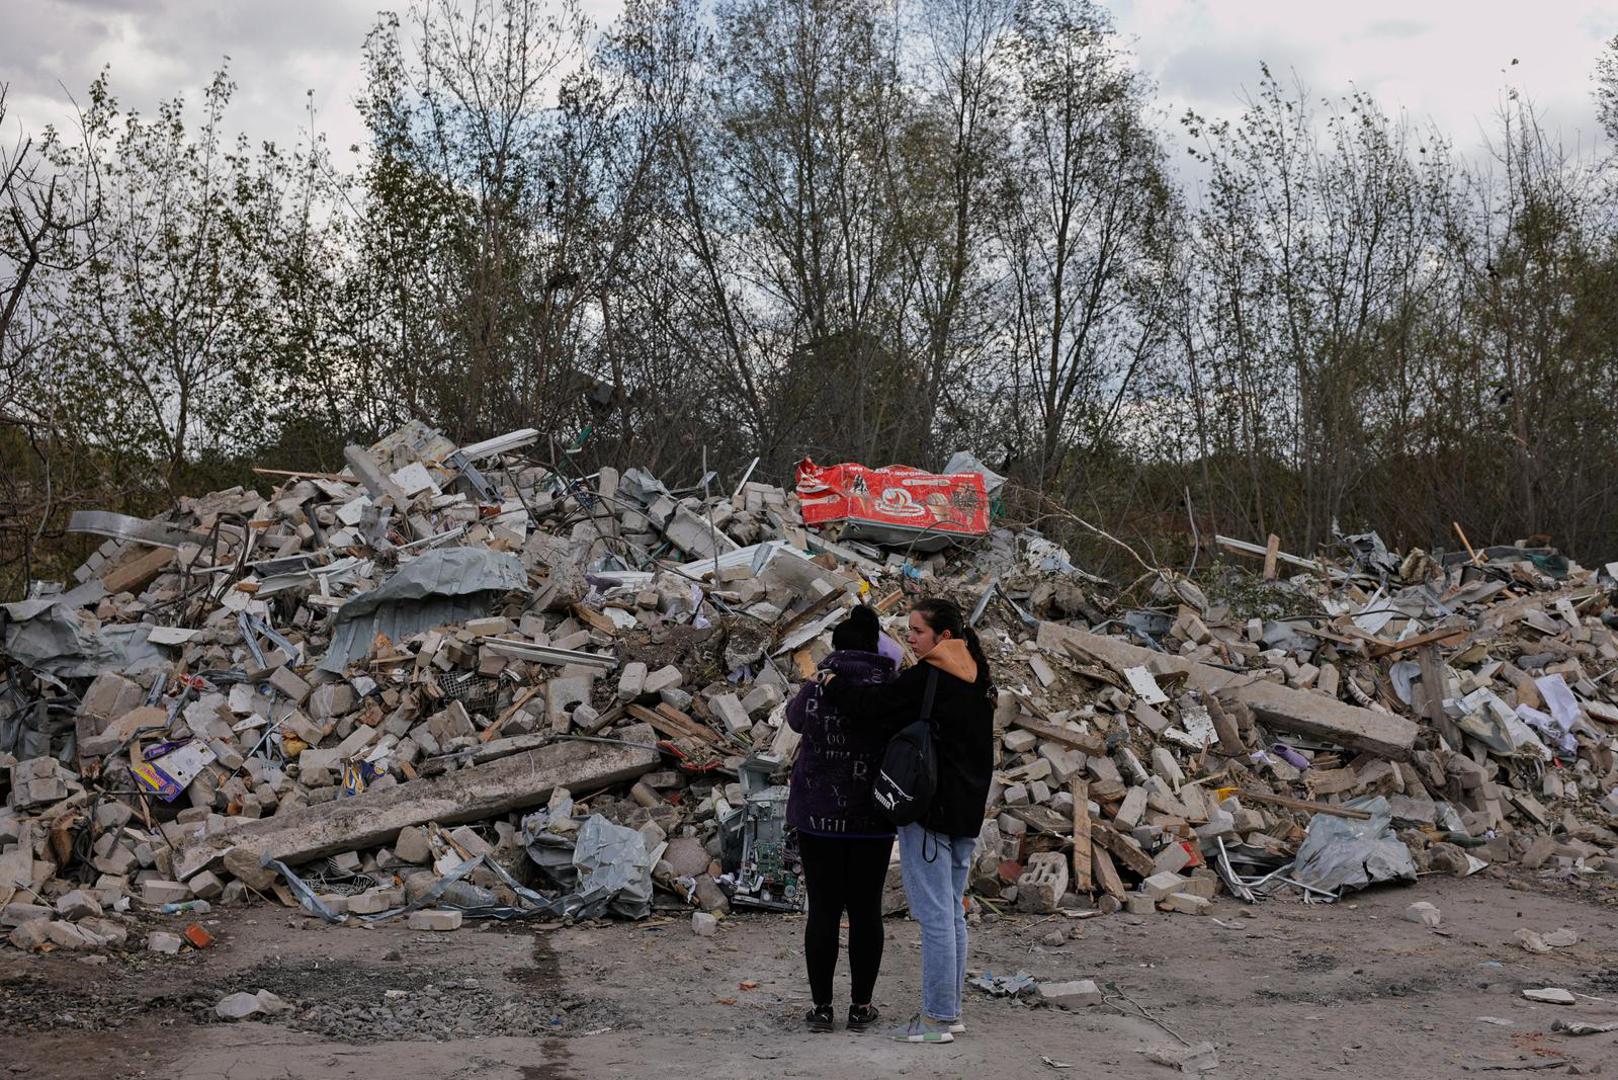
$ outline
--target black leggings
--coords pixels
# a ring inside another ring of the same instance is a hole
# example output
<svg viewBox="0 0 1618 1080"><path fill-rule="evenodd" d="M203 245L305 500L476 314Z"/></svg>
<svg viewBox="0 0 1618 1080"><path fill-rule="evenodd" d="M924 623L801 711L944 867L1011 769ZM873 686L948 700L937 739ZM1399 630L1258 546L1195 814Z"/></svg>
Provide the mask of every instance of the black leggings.
<svg viewBox="0 0 1618 1080"><path fill-rule="evenodd" d="M830 1005L839 948L839 925L845 909L849 918L849 957L852 1004L870 1004L883 954L882 899L893 839L850 839L799 833L799 850L804 867L808 897L808 910L804 939L807 969L814 1005Z"/></svg>

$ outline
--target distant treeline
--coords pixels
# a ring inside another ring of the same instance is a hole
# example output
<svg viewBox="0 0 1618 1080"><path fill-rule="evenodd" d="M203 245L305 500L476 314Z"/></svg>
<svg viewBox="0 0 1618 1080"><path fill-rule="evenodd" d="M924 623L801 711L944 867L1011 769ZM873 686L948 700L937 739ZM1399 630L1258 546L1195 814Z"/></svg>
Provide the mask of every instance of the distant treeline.
<svg viewBox="0 0 1618 1080"><path fill-rule="evenodd" d="M110 73L89 89L78 130L35 132L0 158L0 533L9 595L62 560L65 512L86 505L150 512L205 487L253 480L245 465L337 469L342 447L419 416L461 441L533 425L570 444L589 432L575 464L644 464L676 484L695 481L703 455L731 483L756 455L759 476L786 483L797 457L938 466L958 448L1167 561L1186 558L1193 527L1310 549L1342 529L1378 528L1391 544L1444 545L1456 520L1480 543L1541 534L1587 560L1618 554L1618 161L1562 148L1518 91L1502 86L1488 153L1473 157L1362 94L1323 98L1257 62L1240 118L1166 117L1102 7L1083 0L631 0L611 27L589 27L571 0L425 0L404 16L383 16L363 43L365 145L340 169L319 137L281 148L233 136L230 74L220 71L199 103L170 102L148 117L121 110ZM1618 40L1594 58L1592 114L1618 144ZM1108 569L1111 551L1077 545L1093 568Z"/></svg>

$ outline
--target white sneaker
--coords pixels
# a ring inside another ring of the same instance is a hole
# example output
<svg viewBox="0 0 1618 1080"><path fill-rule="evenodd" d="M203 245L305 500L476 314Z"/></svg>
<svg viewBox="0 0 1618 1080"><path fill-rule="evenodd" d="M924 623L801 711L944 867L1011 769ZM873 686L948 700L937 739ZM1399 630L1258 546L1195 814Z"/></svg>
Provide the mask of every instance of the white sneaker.
<svg viewBox="0 0 1618 1080"><path fill-rule="evenodd" d="M956 1020L949 1025L949 1032L953 1035L966 1034L966 1027L963 1020Z"/></svg>
<svg viewBox="0 0 1618 1080"><path fill-rule="evenodd" d="M907 1025L895 1029L889 1032L889 1038L912 1043L951 1043L954 1037L950 1030L950 1025L944 1022L932 1020L918 1013Z"/></svg>

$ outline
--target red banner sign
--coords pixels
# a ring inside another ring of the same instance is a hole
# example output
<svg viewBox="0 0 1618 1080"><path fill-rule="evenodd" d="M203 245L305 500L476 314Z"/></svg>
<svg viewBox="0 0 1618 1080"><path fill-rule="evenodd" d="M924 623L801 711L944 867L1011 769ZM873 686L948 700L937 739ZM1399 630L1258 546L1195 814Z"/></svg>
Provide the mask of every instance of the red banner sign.
<svg viewBox="0 0 1618 1080"><path fill-rule="evenodd" d="M988 501L983 477L978 473L931 474L915 468L896 465L874 470L854 462L822 467L807 458L796 465L796 487L806 525L823 525L842 522L863 528L845 530L844 536L864 535L880 542L886 530L898 530L896 536L913 533L977 536L987 535L989 527Z"/></svg>

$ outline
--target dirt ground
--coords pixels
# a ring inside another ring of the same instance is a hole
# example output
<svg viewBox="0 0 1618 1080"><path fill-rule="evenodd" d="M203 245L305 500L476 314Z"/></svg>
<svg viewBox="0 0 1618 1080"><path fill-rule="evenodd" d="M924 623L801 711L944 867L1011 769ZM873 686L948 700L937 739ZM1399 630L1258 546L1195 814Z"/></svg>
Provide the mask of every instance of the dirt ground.
<svg viewBox="0 0 1618 1080"><path fill-rule="evenodd" d="M1207 1039L1216 1045L1222 1077L1338 1076L1422 1080L1475 1073L1579 1075L1613 1060L1618 1033L1575 1037L1551 1031L1555 1019L1618 1020L1618 946L1611 909L1577 895L1549 895L1480 876L1471 879L1429 878L1414 887L1373 891L1333 907L1280 901L1249 907L1221 898L1212 917L1003 918L975 931L971 967L1056 979L1091 978L1108 990L1108 1003L1072 1013L966 991L967 1034L948 1046L912 1046L841 1031L815 1036L800 1028L806 1002L797 917L750 914L726 920L716 938L697 938L684 918L566 928L494 925L435 935L393 927L331 927L262 904L207 919L218 944L203 953L164 958L132 948L97 964L69 954L32 957L0 950L0 1074L16 1076L236 1080L345 1077L559 1080L600 1077L848 1078L964 1075L983 1077L1167 1077L1175 1074L1142 1052ZM877 1001L888 1018L908 1018L919 989L919 937L915 923L892 918ZM272 1022L217 1023L211 1008L226 992L272 989L295 1008ZM1579 932L1577 946L1531 955L1512 936L1520 927L1546 932L1564 926ZM1521 989L1557 985L1582 995L1571 1008L1529 1003ZM1436 931L1404 919L1405 907L1420 899L1440 907L1444 924ZM1059 926L1078 934L1059 947L1044 943Z"/></svg>

